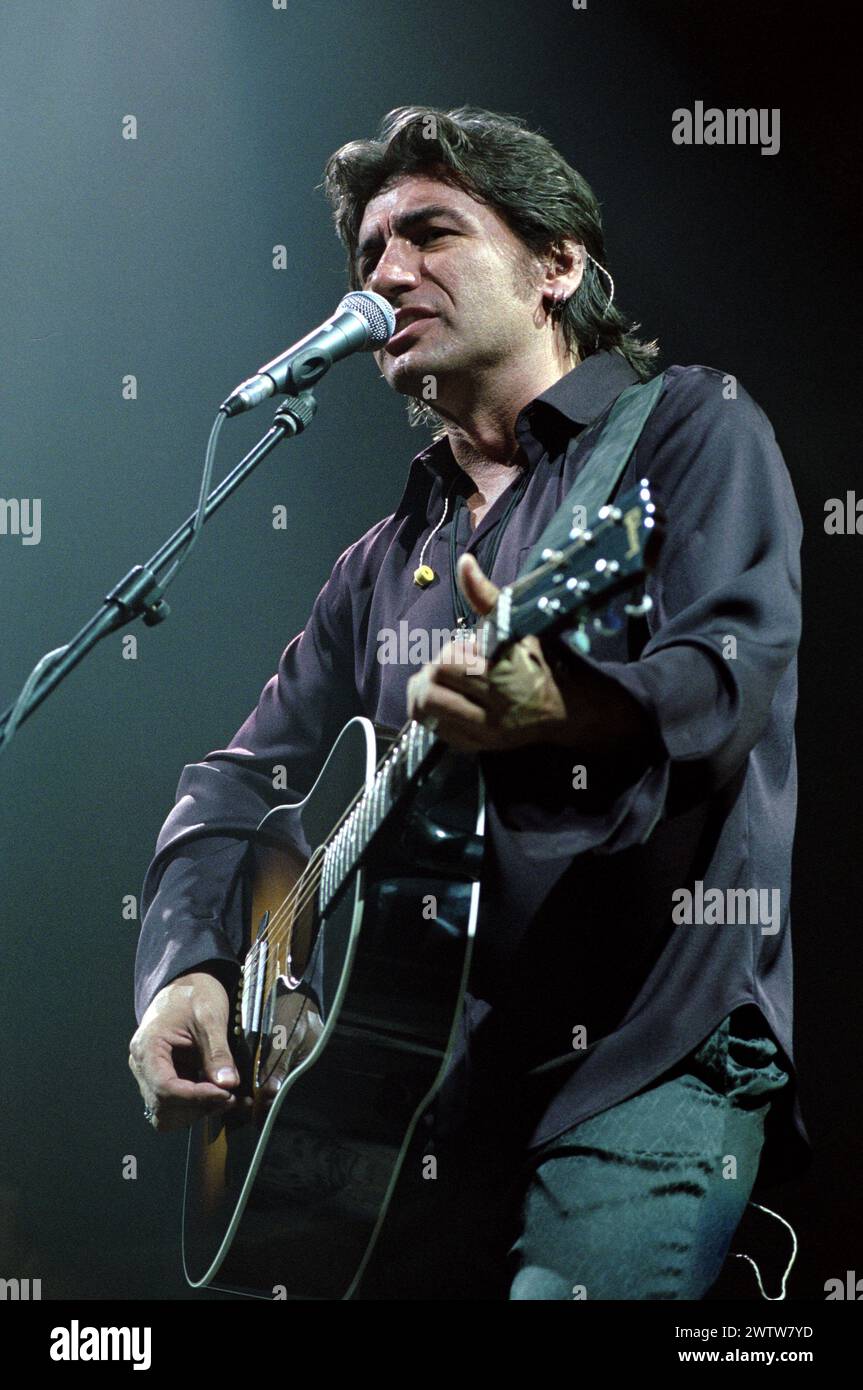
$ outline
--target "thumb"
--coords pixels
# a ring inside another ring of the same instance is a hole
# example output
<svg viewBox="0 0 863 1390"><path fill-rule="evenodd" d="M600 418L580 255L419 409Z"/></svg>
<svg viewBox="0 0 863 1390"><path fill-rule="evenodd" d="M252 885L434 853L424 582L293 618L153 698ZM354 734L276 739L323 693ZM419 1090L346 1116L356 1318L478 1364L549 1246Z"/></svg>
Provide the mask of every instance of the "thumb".
<svg viewBox="0 0 863 1390"><path fill-rule="evenodd" d="M224 1025L213 1026L199 1022L197 1029L197 1040L201 1058L201 1067L206 1079L220 1086L232 1086L238 1084L240 1079L233 1057L228 1045L227 1036Z"/></svg>
<svg viewBox="0 0 863 1390"><path fill-rule="evenodd" d="M499 588L484 575L473 554L465 553L458 560L457 575L462 592L476 613L484 615L491 610L497 600Z"/></svg>

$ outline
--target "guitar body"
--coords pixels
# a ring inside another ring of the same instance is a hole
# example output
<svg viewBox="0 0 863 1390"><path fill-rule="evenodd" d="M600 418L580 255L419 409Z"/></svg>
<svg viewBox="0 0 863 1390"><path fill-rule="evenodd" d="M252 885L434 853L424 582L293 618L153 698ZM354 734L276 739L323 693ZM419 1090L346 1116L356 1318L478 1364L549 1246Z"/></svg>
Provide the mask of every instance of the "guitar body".
<svg viewBox="0 0 863 1390"><path fill-rule="evenodd" d="M327 912L318 912L315 893L303 889L323 845L359 786L369 793L379 752L374 726L360 717L345 725L308 797L295 805L276 808L261 824L268 846L256 848L245 984L246 1019L239 1004L236 1055L246 1093L254 1098L252 1118L215 1117L199 1122L190 1135L184 1202L183 1257L187 1280L195 1287L211 1284L266 1298L349 1299L375 1245L410 1138L446 1073L460 1012L477 918L484 807L477 762L445 750L375 839ZM266 962L254 945L267 937ZM257 998L257 1023L248 1013Z"/></svg>

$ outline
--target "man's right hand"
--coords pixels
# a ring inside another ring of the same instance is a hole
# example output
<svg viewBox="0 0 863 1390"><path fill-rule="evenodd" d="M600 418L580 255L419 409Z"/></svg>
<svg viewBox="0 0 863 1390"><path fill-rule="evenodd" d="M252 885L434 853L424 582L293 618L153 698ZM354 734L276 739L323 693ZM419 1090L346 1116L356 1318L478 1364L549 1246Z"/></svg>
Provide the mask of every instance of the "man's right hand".
<svg viewBox="0 0 863 1390"><path fill-rule="evenodd" d="M195 971L176 978L154 997L130 1042L129 1065L137 1081L145 1103L153 1113L151 1123L158 1133L189 1127L207 1114L236 1113L252 1108L252 1100L231 1093L239 1086L240 1078L228 1044L229 995L220 981L206 971Z"/></svg>

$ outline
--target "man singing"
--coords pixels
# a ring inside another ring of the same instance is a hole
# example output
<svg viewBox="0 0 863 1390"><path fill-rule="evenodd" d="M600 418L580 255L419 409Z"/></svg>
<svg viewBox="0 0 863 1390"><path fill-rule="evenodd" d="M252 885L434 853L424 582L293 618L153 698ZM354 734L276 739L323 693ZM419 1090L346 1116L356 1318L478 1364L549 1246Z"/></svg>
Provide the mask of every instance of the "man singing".
<svg viewBox="0 0 863 1390"><path fill-rule="evenodd" d="M652 610L596 637L586 656L557 636L523 639L503 667L481 659L469 639L419 669L377 659L380 632L470 628L517 572L591 456L584 427L605 418L622 390L654 374L657 345L641 343L616 306L595 194L551 144L518 119L468 107L448 112L409 106L389 113L376 139L349 142L329 159L324 184L348 258L350 286L382 294L396 311L396 332L374 358L388 386L406 396L412 421L432 424L435 439L413 459L396 509L342 553L254 710L228 746L185 768L145 883L130 1063L156 1129L168 1130L243 1104L227 1038L228 996L245 936L240 905L247 841L195 834L195 827L255 826L273 805L305 796L343 724L358 713L394 730L410 715L480 763L487 794L486 852L461 1051L438 1098L435 1183L406 1164L389 1223L358 1296L427 1299L701 1299L716 1280L753 1188L796 1172L808 1156L793 1064L789 887L796 790L793 731L800 618L800 513L768 418L734 377L705 366L671 366L619 485L621 493L646 476L667 515L665 544L647 586ZM776 908L745 923L716 911L740 889ZM289 791L273 789L273 766L285 767Z"/></svg>

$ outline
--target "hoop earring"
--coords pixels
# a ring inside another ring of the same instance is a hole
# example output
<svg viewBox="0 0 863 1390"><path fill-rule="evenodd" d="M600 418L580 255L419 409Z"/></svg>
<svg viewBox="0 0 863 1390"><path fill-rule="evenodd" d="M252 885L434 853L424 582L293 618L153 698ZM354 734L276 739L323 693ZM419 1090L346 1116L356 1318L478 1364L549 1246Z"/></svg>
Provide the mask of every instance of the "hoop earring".
<svg viewBox="0 0 863 1390"><path fill-rule="evenodd" d="M552 319L559 322L569 298L563 290L555 293L549 309L549 313Z"/></svg>

